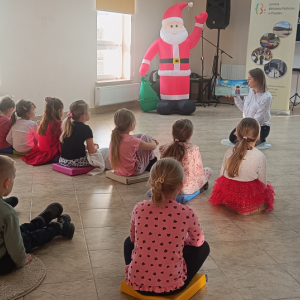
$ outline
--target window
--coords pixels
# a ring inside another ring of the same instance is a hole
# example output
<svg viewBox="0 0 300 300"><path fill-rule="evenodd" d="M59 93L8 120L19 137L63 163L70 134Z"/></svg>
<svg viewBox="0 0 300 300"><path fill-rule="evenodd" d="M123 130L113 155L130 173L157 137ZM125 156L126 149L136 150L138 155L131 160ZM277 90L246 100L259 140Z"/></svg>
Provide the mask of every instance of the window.
<svg viewBox="0 0 300 300"><path fill-rule="evenodd" d="M131 15L101 11L97 11L97 80L130 79L131 71Z"/></svg>

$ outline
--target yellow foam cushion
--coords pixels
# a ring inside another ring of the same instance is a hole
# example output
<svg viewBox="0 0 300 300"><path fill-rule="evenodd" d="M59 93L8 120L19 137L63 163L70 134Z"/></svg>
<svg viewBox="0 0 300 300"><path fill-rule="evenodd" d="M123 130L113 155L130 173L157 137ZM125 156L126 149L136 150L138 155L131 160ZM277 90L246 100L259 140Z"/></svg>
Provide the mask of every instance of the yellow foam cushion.
<svg viewBox="0 0 300 300"><path fill-rule="evenodd" d="M141 175L133 176L125 177L127 176L122 176L115 174L113 170L110 170L106 171L106 177L124 184L128 185L140 182L146 181L149 179L150 173L146 171L142 174Z"/></svg>
<svg viewBox="0 0 300 300"><path fill-rule="evenodd" d="M143 300L156 300L154 299L161 300L187 300L189 299L198 292L201 288L205 286L206 282L206 275L202 274L196 274L195 276L185 290L177 294L169 296L145 296L136 291L126 284L126 282L124 279L121 283L121 287L120 290L125 293L138 299Z"/></svg>

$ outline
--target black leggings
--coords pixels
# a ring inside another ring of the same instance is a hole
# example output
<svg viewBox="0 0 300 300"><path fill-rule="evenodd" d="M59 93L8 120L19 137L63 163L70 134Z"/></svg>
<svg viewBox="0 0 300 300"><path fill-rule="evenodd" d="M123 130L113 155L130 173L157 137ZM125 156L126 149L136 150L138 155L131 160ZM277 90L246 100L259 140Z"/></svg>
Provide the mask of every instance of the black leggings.
<svg viewBox="0 0 300 300"><path fill-rule="evenodd" d="M200 247L188 246L184 246L183 251L183 257L186 263L187 271L187 278L183 286L176 290L170 292L160 293L137 291L140 293L147 296L164 296L176 294L184 290L194 277L197 273L203 264L210 253L210 249L209 244L205 241ZM124 256L126 265L130 264L132 259L131 258L132 252L134 249L134 245L131 241L129 236L124 243Z"/></svg>
<svg viewBox="0 0 300 300"><path fill-rule="evenodd" d="M261 126L261 130L260 139L261 143L265 143L266 142L266 138L267 138L270 132L270 126ZM237 140L237 136L235 135L236 129L236 127L231 133L229 137L229 141L230 139L231 143L234 143L235 144Z"/></svg>
<svg viewBox="0 0 300 300"><path fill-rule="evenodd" d="M30 223L26 223L20 226L21 235L23 239L23 242L26 253L30 253L32 249L37 248L35 247L41 246L51 241L55 237L60 235L61 231L59 223L50 223L43 228L38 219ZM7 251L6 253L0 260L0 275L5 275L11 272L15 268L15 264Z"/></svg>

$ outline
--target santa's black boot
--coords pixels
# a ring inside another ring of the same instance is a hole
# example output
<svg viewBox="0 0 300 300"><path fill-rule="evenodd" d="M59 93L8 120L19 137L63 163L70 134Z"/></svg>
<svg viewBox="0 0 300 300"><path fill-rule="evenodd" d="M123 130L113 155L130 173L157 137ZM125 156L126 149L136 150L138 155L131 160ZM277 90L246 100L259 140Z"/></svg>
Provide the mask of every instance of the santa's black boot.
<svg viewBox="0 0 300 300"><path fill-rule="evenodd" d="M178 114L185 115L189 115L195 112L196 109L195 102L191 100L178 100L177 103L177 109L176 109Z"/></svg>
<svg viewBox="0 0 300 300"><path fill-rule="evenodd" d="M176 113L176 102L179 102L175 100L162 100L157 104L157 108L156 109L158 114L163 115L168 115Z"/></svg>

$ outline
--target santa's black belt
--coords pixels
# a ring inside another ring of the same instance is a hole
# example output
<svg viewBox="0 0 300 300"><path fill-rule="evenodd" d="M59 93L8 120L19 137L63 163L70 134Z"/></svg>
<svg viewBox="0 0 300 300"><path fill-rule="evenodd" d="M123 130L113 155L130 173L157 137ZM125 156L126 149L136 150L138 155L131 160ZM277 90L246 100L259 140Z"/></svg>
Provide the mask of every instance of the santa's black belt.
<svg viewBox="0 0 300 300"><path fill-rule="evenodd" d="M180 58L182 59L178 58L173 58L168 59L160 59L160 63L166 63L181 64L189 63L189 58Z"/></svg>

